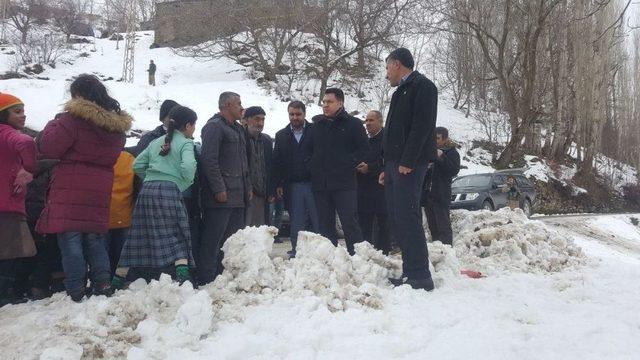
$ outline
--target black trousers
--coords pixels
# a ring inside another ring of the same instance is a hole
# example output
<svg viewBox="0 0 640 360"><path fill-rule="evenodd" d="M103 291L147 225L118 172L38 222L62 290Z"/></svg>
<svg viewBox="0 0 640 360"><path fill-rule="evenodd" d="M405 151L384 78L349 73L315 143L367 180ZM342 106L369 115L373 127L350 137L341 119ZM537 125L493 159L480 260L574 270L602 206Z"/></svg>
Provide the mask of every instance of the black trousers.
<svg viewBox="0 0 640 360"><path fill-rule="evenodd" d="M433 241L440 241L444 244L452 245L452 230L450 218L450 211L448 205L444 205L428 200L426 206L424 207L427 219L428 225Z"/></svg>
<svg viewBox="0 0 640 360"><path fill-rule="evenodd" d="M9 259L7 260L0 260L0 299L7 298L8 296L8 290L12 287L15 280L16 271L17 263L17 259Z"/></svg>
<svg viewBox="0 0 640 360"><path fill-rule="evenodd" d="M314 196L319 220L320 234L328 238L336 247L338 244L337 240L336 221L336 212L338 214L342 227L348 252L352 255L355 253L354 244L363 241L362 232L358 223L357 208L357 190L342 190L340 191L314 191Z"/></svg>
<svg viewBox="0 0 640 360"><path fill-rule="evenodd" d="M401 174L398 169L399 163L390 161L385 164L385 189L391 232L402 249L403 275L411 279L430 279L431 275L428 264L428 251L425 234L422 224L422 215L420 203L427 165L417 165L410 174Z"/></svg>
<svg viewBox="0 0 640 360"><path fill-rule="evenodd" d="M199 284L204 285L213 281L217 275L223 272L222 260L224 255L221 249L226 239L245 226L245 208L209 208L204 210L203 223L203 230L201 234L199 249L194 255L197 266L198 280Z"/></svg>
<svg viewBox="0 0 640 360"><path fill-rule="evenodd" d="M383 213L359 212L358 216L359 222L362 232L364 240L372 244L376 249L381 251L386 255L388 255L390 250L390 242L388 224L388 218L387 214Z"/></svg>

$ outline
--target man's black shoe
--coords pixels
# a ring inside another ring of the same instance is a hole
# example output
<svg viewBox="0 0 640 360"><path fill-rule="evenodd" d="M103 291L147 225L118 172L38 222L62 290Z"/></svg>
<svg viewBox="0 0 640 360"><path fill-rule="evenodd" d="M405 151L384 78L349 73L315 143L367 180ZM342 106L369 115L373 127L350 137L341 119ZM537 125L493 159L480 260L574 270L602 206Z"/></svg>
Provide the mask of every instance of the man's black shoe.
<svg viewBox="0 0 640 360"><path fill-rule="evenodd" d="M283 243L283 242L282 238L278 237L277 236L274 240L274 243L280 244L278 243Z"/></svg>
<svg viewBox="0 0 640 360"><path fill-rule="evenodd" d="M390 283L394 286L410 285L414 289L421 289L427 291L432 291L435 287L432 278L422 279L411 279L403 278L399 279L389 278Z"/></svg>

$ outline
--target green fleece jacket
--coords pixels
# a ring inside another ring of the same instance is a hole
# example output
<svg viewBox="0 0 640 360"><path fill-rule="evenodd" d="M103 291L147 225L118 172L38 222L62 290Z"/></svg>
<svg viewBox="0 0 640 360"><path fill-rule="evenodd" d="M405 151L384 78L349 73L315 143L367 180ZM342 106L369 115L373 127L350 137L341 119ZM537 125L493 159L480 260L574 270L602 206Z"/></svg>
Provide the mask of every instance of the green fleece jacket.
<svg viewBox="0 0 640 360"><path fill-rule="evenodd" d="M196 163L194 151L194 141L186 138L181 132L176 130L174 133L169 154L165 156L160 155L161 148L165 141L166 135L159 138L151 142L147 148L137 157L133 165L135 173L146 182L151 181L170 181L175 183L181 192L185 191L193 183L196 170Z"/></svg>

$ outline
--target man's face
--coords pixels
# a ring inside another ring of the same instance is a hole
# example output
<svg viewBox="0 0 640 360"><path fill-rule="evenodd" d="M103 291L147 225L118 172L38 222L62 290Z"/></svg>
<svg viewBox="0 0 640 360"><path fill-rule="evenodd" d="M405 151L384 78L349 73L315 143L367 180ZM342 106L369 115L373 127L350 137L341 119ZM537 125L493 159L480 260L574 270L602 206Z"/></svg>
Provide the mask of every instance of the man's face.
<svg viewBox="0 0 640 360"><path fill-rule="evenodd" d="M445 138L442 134L437 134L436 137L436 145L439 149L440 148L444 147L448 139L449 138Z"/></svg>
<svg viewBox="0 0 640 360"><path fill-rule="evenodd" d="M386 77L392 87L397 87L402 79L401 72L401 67L400 62L396 60L391 59L386 62Z"/></svg>
<svg viewBox="0 0 640 360"><path fill-rule="evenodd" d="M323 112L325 116L330 117L334 116L343 106L343 102L338 99L334 93L330 93L324 95L322 102L322 106Z"/></svg>
<svg viewBox="0 0 640 360"><path fill-rule="evenodd" d="M382 120L378 115L378 114L372 111L367 114L367 115L365 119L365 126L367 131L370 135L374 135L378 133L382 128Z"/></svg>
<svg viewBox="0 0 640 360"><path fill-rule="evenodd" d="M305 119L305 113L301 108L289 107L288 110L289 119L290 123L293 128L298 129L302 127L304 123Z"/></svg>
<svg viewBox="0 0 640 360"><path fill-rule="evenodd" d="M26 120L26 117L24 109L24 105L17 105L8 109L9 117L8 115L7 124L18 130L24 129Z"/></svg>
<svg viewBox="0 0 640 360"><path fill-rule="evenodd" d="M260 114L251 117L247 119L247 126L250 132L255 133L253 134L258 134L262 133L263 129L264 129L265 115Z"/></svg>
<svg viewBox="0 0 640 360"><path fill-rule="evenodd" d="M242 119L242 115L244 110L242 106L240 97L233 97L227 104L228 111L229 113L233 118L233 120L238 120Z"/></svg>

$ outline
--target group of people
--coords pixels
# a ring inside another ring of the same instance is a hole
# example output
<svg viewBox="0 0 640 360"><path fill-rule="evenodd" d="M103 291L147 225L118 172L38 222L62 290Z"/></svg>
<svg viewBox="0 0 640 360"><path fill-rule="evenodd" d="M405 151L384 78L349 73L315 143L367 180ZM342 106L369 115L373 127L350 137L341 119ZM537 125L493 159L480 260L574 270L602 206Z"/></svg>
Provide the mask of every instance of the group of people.
<svg viewBox="0 0 640 360"><path fill-rule="evenodd" d="M40 271L50 278L57 257L61 260L66 292L76 302L88 295L109 295L135 278L161 272L171 273L177 281L205 285L222 272L222 244L240 228L273 223L273 204L283 203L290 216L291 257L295 257L298 233L304 230L318 232L339 246L335 215L339 218L348 252L354 255L356 242L367 241L388 254L392 238L402 251L403 278L389 280L395 285L407 284L417 289L433 290L420 205L424 205L433 239L452 243L448 209L451 196L451 180L459 170L460 158L445 128L436 128L437 87L415 69L412 55L407 49L398 48L386 60L387 78L395 90L385 124L379 111L369 111L364 124L345 110L343 90L329 87L322 98L322 113L307 121L305 104L295 100L287 105L289 124L277 133L274 139L262 133L267 113L258 106L243 108L240 94L226 91L219 96L218 112L201 127L201 146L192 140L198 118L194 111L169 99L160 106L161 125L144 135L135 147L125 148L125 135L133 121L95 76L82 74L71 83L71 99L64 108L34 139L22 133L25 123L24 104L14 96L0 93L0 156L4 165L0 174L0 295L5 303L20 297L8 291L15 286L16 269L25 258L36 257L32 280ZM51 293L51 281L31 282L31 296L38 297ZM37 200L33 212L27 207L29 196Z"/></svg>

